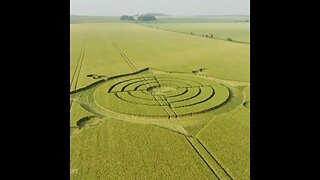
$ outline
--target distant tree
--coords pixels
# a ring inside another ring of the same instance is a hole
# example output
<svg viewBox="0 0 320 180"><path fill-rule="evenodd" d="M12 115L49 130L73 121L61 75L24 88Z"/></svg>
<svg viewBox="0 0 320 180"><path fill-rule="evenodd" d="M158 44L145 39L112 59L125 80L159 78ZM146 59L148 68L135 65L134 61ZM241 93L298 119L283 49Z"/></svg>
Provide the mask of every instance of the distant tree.
<svg viewBox="0 0 320 180"><path fill-rule="evenodd" d="M191 35L193 35L193 32L190 32Z"/></svg>
<svg viewBox="0 0 320 180"><path fill-rule="evenodd" d="M213 34L211 34L211 38L213 38Z"/></svg>
<svg viewBox="0 0 320 180"><path fill-rule="evenodd" d="M152 21L156 20L156 17L152 15L140 15L138 18L139 21Z"/></svg>
<svg viewBox="0 0 320 180"><path fill-rule="evenodd" d="M134 20L133 16L123 15L120 17L120 20L123 20L134 21Z"/></svg>
<svg viewBox="0 0 320 180"><path fill-rule="evenodd" d="M205 36L206 37L208 37L207 33Z"/></svg>
<svg viewBox="0 0 320 180"><path fill-rule="evenodd" d="M228 40L226 41L233 41L230 37L226 39Z"/></svg>

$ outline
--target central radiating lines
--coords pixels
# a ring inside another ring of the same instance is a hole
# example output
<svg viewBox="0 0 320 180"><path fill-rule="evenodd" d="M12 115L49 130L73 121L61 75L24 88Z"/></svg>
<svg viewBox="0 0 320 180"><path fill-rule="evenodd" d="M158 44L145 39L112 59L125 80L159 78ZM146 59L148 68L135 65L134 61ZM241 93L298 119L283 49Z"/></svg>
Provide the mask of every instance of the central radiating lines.
<svg viewBox="0 0 320 180"><path fill-rule="evenodd" d="M113 40L113 44L117 50L118 50L120 54L130 67L131 68L133 72L137 72L138 70L135 66L119 47ZM165 107L161 106L161 104L157 98L156 99L155 95L151 94L152 96L159 105L164 111L167 114L169 122L170 122L173 128L177 131L178 131L178 129L175 125L170 119L170 114L166 109ZM151 85L146 78L142 75L139 76L150 86L148 87L152 87ZM174 113L176 118L177 118L177 114L176 113L171 107L170 103L166 102L168 105L169 109ZM162 85L160 84L159 84L160 86ZM161 96L160 98L162 99Z"/></svg>
<svg viewBox="0 0 320 180"><path fill-rule="evenodd" d="M137 72L138 70L134 64L132 62L125 54L117 44L113 41L112 42L113 44L116 49L117 49L121 56L126 62L129 66L133 72ZM158 99L157 99L155 95L152 95L155 100L163 109L168 116L170 120L170 114L165 108L161 106L161 104ZM172 109L171 104L167 101L165 99L165 101L169 108L175 115L176 118L177 116L176 112ZM145 81L146 82L145 87L147 83L149 85L149 87L153 87L152 86L146 78L142 75L139 76L144 80L142 81ZM163 97L159 96L161 99L162 101L163 99ZM159 86L161 86L161 85L158 81ZM154 78L156 79L155 75Z"/></svg>

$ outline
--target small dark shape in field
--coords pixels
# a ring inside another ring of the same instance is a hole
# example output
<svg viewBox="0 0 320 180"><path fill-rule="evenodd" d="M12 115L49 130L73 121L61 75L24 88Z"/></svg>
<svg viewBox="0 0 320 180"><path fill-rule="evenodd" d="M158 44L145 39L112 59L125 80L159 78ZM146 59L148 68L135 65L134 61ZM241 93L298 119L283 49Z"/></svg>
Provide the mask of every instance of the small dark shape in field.
<svg viewBox="0 0 320 180"><path fill-rule="evenodd" d="M207 76L206 72L207 73L206 71L209 69L205 68L198 68L200 69L193 70L192 73L196 75L205 76Z"/></svg>
<svg viewBox="0 0 320 180"><path fill-rule="evenodd" d="M250 108L250 101L247 101L243 103L243 106L247 108Z"/></svg>
<svg viewBox="0 0 320 180"><path fill-rule="evenodd" d="M193 70L192 73L196 74L200 71L197 70Z"/></svg>
<svg viewBox="0 0 320 180"><path fill-rule="evenodd" d="M200 68L199 71L201 72L203 72L209 69L206 68Z"/></svg>
<svg viewBox="0 0 320 180"><path fill-rule="evenodd" d="M94 79L99 79L107 77L108 76L103 75L93 74L88 74L87 77L92 77Z"/></svg>
<svg viewBox="0 0 320 180"><path fill-rule="evenodd" d="M90 77L97 76L97 74L88 74L87 77Z"/></svg>
<svg viewBox="0 0 320 180"><path fill-rule="evenodd" d="M230 38L227 38L227 41L234 41Z"/></svg>
<svg viewBox="0 0 320 180"><path fill-rule="evenodd" d="M100 75L96 75L98 76L94 76L93 79L100 79L108 76Z"/></svg>
<svg viewBox="0 0 320 180"><path fill-rule="evenodd" d="M84 128L82 127L96 126L102 123L102 122L101 118L100 118L96 116L89 116L85 117L81 119L77 122L77 125L79 129Z"/></svg>

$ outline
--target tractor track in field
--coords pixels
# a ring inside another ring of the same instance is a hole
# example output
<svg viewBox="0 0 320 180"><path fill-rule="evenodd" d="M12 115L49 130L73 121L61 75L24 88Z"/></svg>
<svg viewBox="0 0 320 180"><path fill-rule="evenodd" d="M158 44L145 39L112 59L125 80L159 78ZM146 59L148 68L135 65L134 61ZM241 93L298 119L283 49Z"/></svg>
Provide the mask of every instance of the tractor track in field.
<svg viewBox="0 0 320 180"><path fill-rule="evenodd" d="M78 70L79 64L80 63L82 58L83 52L84 49L86 44L86 40L84 40L82 48L81 47L80 55L77 61L76 67L73 74L70 85L70 92L72 89L72 85Z"/></svg>
<svg viewBox="0 0 320 180"><path fill-rule="evenodd" d="M75 88L74 88L76 91L77 87L79 78L81 71L84 58L85 54L87 40L86 39L84 50L83 48L83 52L81 60L79 69L75 84Z"/></svg>
<svg viewBox="0 0 320 180"><path fill-rule="evenodd" d="M114 46L118 51L121 56L126 62L134 73L135 71L136 73L137 69L135 66L130 60L124 53L118 45L112 40L112 42Z"/></svg>
<svg viewBox="0 0 320 180"><path fill-rule="evenodd" d="M228 179L233 180L232 176L228 173L212 154L205 146L197 137L188 137L184 135L184 136L188 142L192 147L197 154L205 163L208 167L214 174L218 179L224 178L223 179L227 178ZM212 163L208 162L205 158L200 151L194 144L190 139L194 139L200 146L201 148L205 150L206 154L208 154L213 162L214 162L220 171L222 170L223 174L215 172L214 167L212 167ZM218 174L220 175L217 175Z"/></svg>
<svg viewBox="0 0 320 180"><path fill-rule="evenodd" d="M77 88L79 78L81 71L86 49L87 39L85 39L85 40L82 47L79 58L77 62L77 64L71 81L70 86L70 92L72 89L72 85L74 82L75 79L75 85L73 90L74 92ZM73 101L73 100L71 100L70 103L70 112L72 107Z"/></svg>
<svg viewBox="0 0 320 180"><path fill-rule="evenodd" d="M208 163L205 159L200 153L197 149L188 138L188 137L185 136L185 138L190 145L191 145L193 149L197 154L203 161L210 170L216 177L218 180L220 180L220 178L218 176Z"/></svg>
<svg viewBox="0 0 320 180"><path fill-rule="evenodd" d="M219 166L230 179L233 180L233 179L229 173L225 170L226 169L222 167L222 166L212 154L211 152L210 154L210 152L198 138L195 138L199 143L206 151L210 156Z"/></svg>

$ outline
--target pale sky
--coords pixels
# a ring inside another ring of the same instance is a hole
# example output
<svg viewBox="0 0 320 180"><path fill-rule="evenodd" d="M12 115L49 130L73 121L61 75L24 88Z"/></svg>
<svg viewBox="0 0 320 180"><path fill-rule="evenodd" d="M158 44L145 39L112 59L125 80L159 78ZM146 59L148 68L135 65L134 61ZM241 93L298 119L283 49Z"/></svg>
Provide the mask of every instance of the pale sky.
<svg viewBox="0 0 320 180"><path fill-rule="evenodd" d="M170 15L182 15L186 16L199 15L250 15L250 0L70 0L70 15L81 15L104 16L109 16L130 15L148 13L162 13Z"/></svg>

